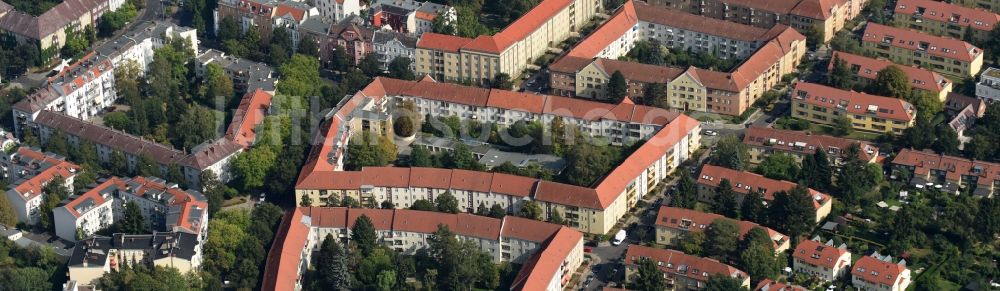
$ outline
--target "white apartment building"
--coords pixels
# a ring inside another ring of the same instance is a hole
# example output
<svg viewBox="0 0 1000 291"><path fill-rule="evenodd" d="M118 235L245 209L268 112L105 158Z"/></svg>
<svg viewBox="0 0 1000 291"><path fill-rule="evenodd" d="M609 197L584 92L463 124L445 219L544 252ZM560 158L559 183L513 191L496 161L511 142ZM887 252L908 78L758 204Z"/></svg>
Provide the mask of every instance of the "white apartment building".
<svg viewBox="0 0 1000 291"><path fill-rule="evenodd" d="M402 57L410 59L411 61L409 69L412 71L414 68L414 55L417 39L409 35L390 31L378 30L374 32L372 45L383 70L388 70L388 65L397 58Z"/></svg>
<svg viewBox="0 0 1000 291"><path fill-rule="evenodd" d="M990 67L986 69L980 76L980 80L976 85L976 97L992 102L1000 101L1000 69Z"/></svg>
<svg viewBox="0 0 1000 291"><path fill-rule="evenodd" d="M793 253L793 269L795 273L800 273L826 281L836 281L847 273L851 267L851 252L848 251L845 244L835 247L832 240L825 243L820 242L818 237L811 240L804 240L799 243Z"/></svg>
<svg viewBox="0 0 1000 291"><path fill-rule="evenodd" d="M176 268L183 275L199 269L203 261L202 244L198 239L196 235L182 232L155 232L157 233L139 235L115 234L111 237L97 236L86 239L77 243L67 264L69 280L81 285L92 285L106 273L119 270L123 265L135 266L144 265L150 268L156 266Z"/></svg>
<svg viewBox="0 0 1000 291"><path fill-rule="evenodd" d="M73 192L73 184L75 175L81 168L77 165L67 162L64 157L59 156L49 153L44 153L28 148L22 147L16 153L9 155L4 155L0 162L3 166L7 179L12 182L6 191L6 196L17 215L18 221L30 224L37 223L41 216L40 207L46 197L45 188L49 183L60 177L64 179L64 185L69 192Z"/></svg>
<svg viewBox="0 0 1000 291"><path fill-rule="evenodd" d="M148 228L154 231L181 232L196 234L199 241L207 236L208 217L207 200L202 194L192 190L182 190L175 184L171 184L159 178L147 177L122 178L111 177L83 194L69 198L53 211L57 235L67 240L74 241L87 237L119 220L123 219L130 201L136 205L145 219Z"/></svg>
<svg viewBox="0 0 1000 291"><path fill-rule="evenodd" d="M338 22L352 15L360 15L362 9L361 7L360 0L317 0L315 4L320 16L328 19L334 22Z"/></svg>

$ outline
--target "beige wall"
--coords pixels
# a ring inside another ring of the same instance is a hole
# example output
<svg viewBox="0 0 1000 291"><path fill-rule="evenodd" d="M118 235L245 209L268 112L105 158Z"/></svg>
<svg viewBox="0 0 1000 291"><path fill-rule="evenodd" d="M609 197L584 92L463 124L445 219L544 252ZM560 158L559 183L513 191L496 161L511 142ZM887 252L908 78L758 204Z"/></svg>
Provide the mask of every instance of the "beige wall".
<svg viewBox="0 0 1000 291"><path fill-rule="evenodd" d="M971 62L952 59L941 58L936 60L926 53L919 53L919 57L914 55L915 51L905 49L877 42L863 41L862 44L864 49L871 54L889 59L896 63L907 65L914 65L929 69L945 75L963 78L974 77L981 69L983 65L983 52L974 58Z"/></svg>

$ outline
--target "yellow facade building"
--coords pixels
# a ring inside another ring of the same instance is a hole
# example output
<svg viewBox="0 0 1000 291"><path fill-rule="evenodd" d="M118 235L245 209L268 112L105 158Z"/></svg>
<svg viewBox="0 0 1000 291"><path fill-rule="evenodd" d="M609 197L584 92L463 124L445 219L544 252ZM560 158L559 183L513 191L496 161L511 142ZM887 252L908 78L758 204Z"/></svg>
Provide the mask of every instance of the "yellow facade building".
<svg viewBox="0 0 1000 291"><path fill-rule="evenodd" d="M970 8L959 5L929 0L900 0L896 2L894 21L896 26L905 27L940 36L944 36L962 40L967 33L971 33L972 39L977 43L983 43L989 39L990 33L1000 21L1000 16L990 11L979 8Z"/></svg>
<svg viewBox="0 0 1000 291"><path fill-rule="evenodd" d="M962 78L974 77L983 66L984 50L961 40L933 35L913 30L893 27L873 23L869 23L866 28L862 40L862 46L870 54L889 59L898 64L907 65L913 65L930 69L942 74Z"/></svg>
<svg viewBox="0 0 1000 291"><path fill-rule="evenodd" d="M883 133L901 134L903 130L915 124L917 111L915 106L901 99L874 95L859 92L843 90L835 88L811 83L799 82L795 86L792 96L792 117L822 124L834 126L839 119L845 118L850 121L854 129L863 131Z"/></svg>

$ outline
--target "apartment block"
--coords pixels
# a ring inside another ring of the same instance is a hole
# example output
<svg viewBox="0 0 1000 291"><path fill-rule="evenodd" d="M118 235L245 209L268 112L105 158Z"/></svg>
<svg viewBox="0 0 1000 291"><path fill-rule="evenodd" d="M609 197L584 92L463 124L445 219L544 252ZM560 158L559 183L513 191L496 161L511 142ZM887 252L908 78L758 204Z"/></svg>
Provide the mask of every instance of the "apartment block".
<svg viewBox="0 0 1000 291"><path fill-rule="evenodd" d="M388 70L388 65L397 58L405 58L410 60L410 70L414 69L413 59L414 59L417 38L404 34L396 32L378 30L374 32L373 41L373 49L383 70Z"/></svg>
<svg viewBox="0 0 1000 291"><path fill-rule="evenodd" d="M817 84L802 82L797 82L792 94L792 117L820 124L834 125L839 118L847 118L851 123L854 129L863 131L883 133L902 134L903 130L914 125L916 118L916 107L901 99L867 94L862 92L848 91Z"/></svg>
<svg viewBox="0 0 1000 291"><path fill-rule="evenodd" d="M45 189L48 184L60 178L64 180L64 185L69 192L73 191L74 176L82 169L77 165L69 162L63 157L50 153L44 153L32 148L21 147L14 154L4 155L0 164L3 168L6 180L11 182L6 191L6 197L17 215L18 221L28 224L33 224L38 222L43 214L40 208L46 197Z"/></svg>
<svg viewBox="0 0 1000 291"><path fill-rule="evenodd" d="M451 81L468 80L478 83L488 83L501 73L509 76L513 79L519 78L524 70L533 66L534 61L580 30L602 8L602 0L543 0L536 6L498 33L492 36L485 35L474 38L464 38L425 32L417 44L415 66L417 75L430 75L439 81Z"/></svg>
<svg viewBox="0 0 1000 291"><path fill-rule="evenodd" d="M307 198L314 203L326 201L333 195L357 195L378 205L383 201L391 201L398 207L404 207L419 199L433 200L437 194L449 191L458 198L463 209L470 210L481 204L488 205L499 204L512 213L525 201L535 201L541 204L546 217L558 212L569 219L569 224L585 232L604 234L637 203L639 197L652 190L699 146L699 122L679 113L624 102L616 105L563 97L470 87L434 82L430 77L418 82L379 78L351 98L345 99L324 127L323 141L313 148L296 185L296 199L299 204ZM522 177L473 171L408 168L365 168L360 171L343 171L343 159L351 137L364 129L355 122L362 111L390 113L392 104L411 101L419 114L434 118L457 117L463 120L470 119L505 127L519 121L537 121L548 127L557 118L576 127L585 135L603 137L615 144L644 141L635 151L593 188L582 187Z"/></svg>
<svg viewBox="0 0 1000 291"><path fill-rule="evenodd" d="M216 25L226 18L230 18L236 21L244 32L254 26L259 30L262 43L267 43L270 39L273 30L280 27L287 29L295 44L298 28L304 21L310 18L323 16L325 18L336 19L338 12L346 17L352 15L359 15L361 11L346 11L345 8L356 8L343 6L343 1L359 2L356 0L322 0L315 3L322 8L313 7L304 2L277 0L220 0L217 5L215 19ZM324 1L332 1L337 3L324 3Z"/></svg>
<svg viewBox="0 0 1000 291"><path fill-rule="evenodd" d="M717 192L718 186L723 179L728 179L733 187L733 191L738 194L738 202L742 203L744 196L752 192L761 193L766 204L774 200L775 193L782 191L790 191L797 186L794 182L771 179L755 173L743 171L739 171L712 165L704 165L696 180L698 185L699 199L704 202L712 202ZM813 201L816 219L815 223L820 223L829 215L832 209L832 196L810 188L808 192Z"/></svg>
<svg viewBox="0 0 1000 291"><path fill-rule="evenodd" d="M195 190L181 190L178 185L153 177L126 178L113 177L103 180L96 186L79 195L69 197L53 210L56 233L59 237L71 241L75 241L85 238L123 218L128 204L132 201L139 209L151 231L183 232L196 235L199 242L207 236L208 217L207 198Z"/></svg>
<svg viewBox="0 0 1000 291"><path fill-rule="evenodd" d="M854 265L851 273L853 287L859 290L877 290L900 291L905 290L911 284L911 272L906 266L905 260L901 260L897 263L893 263L893 258L887 255L883 256L876 253L860 258Z"/></svg>
<svg viewBox="0 0 1000 291"><path fill-rule="evenodd" d="M991 11L995 13L1000 13L1000 0L956 0L951 2L954 3L959 4L966 7L972 7L979 8Z"/></svg>
<svg viewBox="0 0 1000 291"><path fill-rule="evenodd" d="M960 5L928 0L900 0L896 2L894 21L896 25L936 35L959 39L965 39L968 30L972 30L971 35L974 43L984 43L989 39L990 33L1000 21L1000 15L987 10L976 8L970 8Z"/></svg>
<svg viewBox="0 0 1000 291"><path fill-rule="evenodd" d="M169 267L176 268L182 275L199 269L203 261L202 244L196 235L182 232L160 232L151 234L135 235L116 233L110 237L102 236L92 237L77 243L67 263L69 280L81 285L94 285L105 273L121 270L123 266Z"/></svg>
<svg viewBox="0 0 1000 291"><path fill-rule="evenodd" d="M430 238L440 225L446 225L461 241L470 241L492 256L494 263L509 262L523 265L512 288L518 290L563 290L573 274L583 261L583 234L565 226L510 216L498 219L462 213L456 214L398 209L367 209L331 207L300 207L286 214L279 228L274 245L269 253L264 273L262 290L302 290L302 276L311 264L312 254L329 234L340 243L349 243L351 229L358 218L364 215L372 220L380 242L403 254L413 254L428 247Z"/></svg>
<svg viewBox="0 0 1000 291"><path fill-rule="evenodd" d="M790 240L788 236L767 227L762 226L750 221L740 221L728 218L724 216L712 213L707 213L689 209L661 206L656 217L656 243L669 246L676 246L680 239L692 233L700 233L706 231L711 225L715 221L720 219L732 222L738 225L739 229L739 237L741 238L754 228L760 228L766 231L774 244L773 246L776 254L786 251L790 248Z"/></svg>
<svg viewBox="0 0 1000 291"><path fill-rule="evenodd" d="M74 32L80 32L87 28L95 28L99 18L106 12L114 11L121 7L125 2L124 0L66 0L59 3L40 15L36 16L21 11L15 10L13 6L0 1L0 34L18 43L33 43L38 45L44 56L56 56L67 40L67 29Z"/></svg>
<svg viewBox="0 0 1000 291"><path fill-rule="evenodd" d="M433 31L433 23L437 17L445 17L443 23L450 24L456 21L457 13L453 7L428 1L404 0L377 0L371 6L371 22L373 27L381 29L387 29L402 33L414 35L418 37L424 33Z"/></svg>
<svg viewBox="0 0 1000 291"><path fill-rule="evenodd" d="M795 273L804 274L811 277L818 278L824 281L836 281L844 276L850 270L852 258L851 253L847 248L846 243L835 247L832 240L822 243L817 237L810 240L804 240L800 242L793 253L793 269Z"/></svg>
<svg viewBox="0 0 1000 291"><path fill-rule="evenodd" d="M832 1L816 0L790 0L770 1L748 0L651 0L650 3L709 17L754 26L768 28L778 24L788 25L804 34L815 28L822 33L824 43L829 40L840 30L852 20L859 15L867 2L862 0L836 0Z"/></svg>
<svg viewBox="0 0 1000 291"><path fill-rule="evenodd" d="M227 55L224 52L213 49L205 49L195 56L194 68L196 76L204 76L206 68L209 64L215 64L221 67L226 74L233 82L234 91L238 94L245 94L260 89L272 95L275 93L278 79L275 69L264 63L255 62L250 60Z"/></svg>
<svg viewBox="0 0 1000 291"><path fill-rule="evenodd" d="M747 273L732 266L725 264L713 259L689 255L676 250L654 248L638 245L629 245L624 258L626 277L625 282L634 282L638 272L638 264L641 259L651 259L663 273L667 290L698 290L705 287L710 277L714 275L721 275L739 280L743 288L750 288L750 279Z"/></svg>
<svg viewBox="0 0 1000 291"><path fill-rule="evenodd" d="M976 85L976 97L993 102L1000 101L1000 69L990 67L986 69L980 76L980 80Z"/></svg>
<svg viewBox="0 0 1000 291"><path fill-rule="evenodd" d="M877 146L868 142L812 133L808 132L776 129L765 127L751 127L746 130L743 141L750 149L750 163L758 164L771 155L777 153L787 154L795 158L800 164L806 156L811 156L818 150L825 151L832 165L840 165L845 158L846 149L855 145L859 146L859 158L870 163L875 162L878 156L879 150Z"/></svg>
<svg viewBox="0 0 1000 291"><path fill-rule="evenodd" d="M666 84L664 96L654 96L664 100L655 102L648 100L644 103L657 103L670 108L718 113L728 115L740 115L760 96L780 81L783 75L793 72L805 53L805 37L787 26L779 25L766 29L692 15L639 2L627 1L614 16L560 59L550 66L550 85L555 95L607 100L606 87L611 75L616 71L621 72L629 82L628 95L634 98L645 95L645 90L651 84ZM646 65L616 60L628 53L639 40L655 41L670 48L697 51L710 51L725 58L746 59L730 72L720 72L697 68L676 68Z"/></svg>
<svg viewBox="0 0 1000 291"><path fill-rule="evenodd" d="M362 15L362 5L360 0L320 0L315 2L315 6L318 10L320 16L333 21L338 21L346 18L352 15Z"/></svg>
<svg viewBox="0 0 1000 291"><path fill-rule="evenodd" d="M910 65L897 65L886 59L878 59L861 56L838 51L834 51L827 69L831 70L834 66L834 60L843 60L854 74L851 79L857 84L863 86L867 86L873 83L876 79L879 71L889 66L895 66L904 72L909 77L911 88L917 93L930 93L937 97L940 101L944 102L954 86L954 82L947 78L933 71Z"/></svg>
<svg viewBox="0 0 1000 291"><path fill-rule="evenodd" d="M978 74L983 65L983 50L969 43L953 38L937 36L913 30L882 25L874 23L868 23L862 39L862 46L868 53L891 60L896 64L913 65L934 70L939 73L960 78L973 77Z"/></svg>
<svg viewBox="0 0 1000 291"><path fill-rule="evenodd" d="M966 192L981 197L992 197L1000 187L1000 164L978 161L974 161L958 157L942 155L927 151L919 151L911 149L902 149L891 162L893 168L892 175L898 179L903 179L921 187L925 185L942 185L942 189L954 193Z"/></svg>

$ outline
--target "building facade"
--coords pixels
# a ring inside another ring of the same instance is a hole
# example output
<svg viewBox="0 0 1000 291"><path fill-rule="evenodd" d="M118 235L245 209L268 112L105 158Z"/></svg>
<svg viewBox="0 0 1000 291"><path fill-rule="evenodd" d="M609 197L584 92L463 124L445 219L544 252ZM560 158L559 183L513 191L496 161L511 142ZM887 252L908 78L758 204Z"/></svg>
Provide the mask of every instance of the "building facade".
<svg viewBox="0 0 1000 291"><path fill-rule="evenodd" d="M808 276L818 278L825 281L836 281L844 276L851 268L852 257L850 252L845 244L835 247L832 240L825 243L819 242L818 237L811 240L804 240L799 243L793 253L793 268L794 272L804 274Z"/></svg>
<svg viewBox="0 0 1000 291"><path fill-rule="evenodd" d="M851 273L852 277L852 285L859 290L878 290L899 291L904 290L910 285L911 281L910 271L906 266L905 260L901 260L897 263L892 263L893 259L889 255L883 256L875 253L869 256L865 256L855 262Z"/></svg>
<svg viewBox="0 0 1000 291"><path fill-rule="evenodd" d="M763 127L751 127L746 130L743 141L750 149L750 163L758 164L771 155L777 153L787 154L795 158L800 164L806 156L811 156L818 150L826 151L832 165L839 165L844 161L846 150L850 147L855 145L859 147L859 158L870 163L875 162L879 152L878 147L868 142L824 135L814 134L808 132L785 130Z"/></svg>
<svg viewBox="0 0 1000 291"><path fill-rule="evenodd" d="M976 8L969 8L964 6L929 0L901 0L896 2L894 21L896 25L918 30L926 33L958 39L965 39L965 35L970 35L975 43L983 43L989 39L990 33L1000 21L1000 16L990 11Z"/></svg>
<svg viewBox="0 0 1000 291"><path fill-rule="evenodd" d="M11 182L5 193L7 199L16 213L18 221L31 225L37 223L42 215L48 215L41 212L41 205L45 200L47 195L46 190L47 186L54 181L62 180L69 194L73 191L74 179L81 167L65 160L65 158L51 153L44 153L34 149L22 147L12 154L5 154L0 162L5 172L5 178Z"/></svg>
<svg viewBox="0 0 1000 291"><path fill-rule="evenodd" d="M352 15L361 15L362 8L361 5L360 0L321 0L315 2L316 7L319 11L320 16L335 22L346 18Z"/></svg>
<svg viewBox="0 0 1000 291"><path fill-rule="evenodd" d="M456 22L457 13L453 7L428 1L421 2L414 0L377 0L371 6L371 20L372 26L381 29L389 29L398 32L413 35L418 37L424 33L433 31L433 22L439 17L444 17L442 23L448 25Z"/></svg>
<svg viewBox="0 0 1000 291"><path fill-rule="evenodd" d="M748 193L755 192L761 194L766 204L774 200L775 193L782 191L790 191L797 186L794 182L770 179L755 173L734 170L712 165L704 165L696 180L698 185L699 199L704 202L712 202L717 192L718 186L722 180L727 179L733 187L733 191L739 195L737 199L740 204ZM810 188L808 191L815 210L815 224L821 223L829 215L832 209L832 196Z"/></svg>
<svg viewBox="0 0 1000 291"><path fill-rule="evenodd" d="M904 72L909 77L911 87L915 93L928 93L937 97L940 101L944 102L954 86L954 82L947 78L933 71L913 66L901 65L897 65L885 59L877 59L836 51L835 51L827 68L832 71L835 64L835 60L843 60L853 73L852 80L859 86L870 86L876 79L879 71L889 66L895 66Z"/></svg>
<svg viewBox="0 0 1000 291"><path fill-rule="evenodd" d="M1000 101L1000 69L994 68L989 68L983 72L980 77L980 81L976 85L976 97L993 102Z"/></svg>
<svg viewBox="0 0 1000 291"><path fill-rule="evenodd" d="M953 38L937 36L913 30L869 23L866 28L862 40L862 46L867 53L891 60L897 64L918 66L931 69L939 73L960 78L973 77L978 74L983 65L983 50L966 42Z"/></svg>
<svg viewBox="0 0 1000 291"><path fill-rule="evenodd" d="M902 179L916 185L925 185L929 183L943 186L947 191L955 193L966 192L981 197L992 197L1000 187L1000 164L978 161L974 161L958 157L942 155L931 152L902 149L891 162L893 168L892 175L898 179Z"/></svg>
<svg viewBox="0 0 1000 291"><path fill-rule="evenodd" d="M92 237L77 243L67 264L69 280L82 285L94 285L104 274L119 270L124 266L167 267L176 268L182 275L199 270L203 260L202 245L195 235L187 233L160 232L151 234L133 235L118 233L111 237L99 236Z"/></svg>
<svg viewBox="0 0 1000 291"><path fill-rule="evenodd" d="M274 244L268 256L262 290L302 290L302 276L311 264L312 254L329 235L341 243L348 243L352 226L360 216L366 216L373 222L379 242L403 254L413 254L428 247L428 241L440 225L448 226L460 241L470 241L492 257L495 263L509 262L523 265L512 288L520 290L560 290L567 285L572 275L583 262L583 234L568 227L511 216L499 219L461 213L455 214L398 209L367 209L331 207L300 207L287 214L280 227Z"/></svg>
<svg viewBox="0 0 1000 291"><path fill-rule="evenodd" d="M667 286L667 290L698 290L705 287L710 276L721 275L738 280L743 288L750 288L750 279L747 273L736 268L713 259L694 256L675 250L653 248L639 245L629 245L624 258L626 282L633 282L638 272L638 264L641 259L648 259L653 261L662 272Z"/></svg>
<svg viewBox="0 0 1000 291"><path fill-rule="evenodd" d="M790 241L789 237L774 230L749 221L739 221L727 218L724 216L712 213L707 213L689 209L661 206L656 217L656 242L661 245L674 246L685 236L695 233L705 232L715 220L725 220L735 223L739 228L739 234L740 239L750 231L755 228L760 228L766 231L773 243L776 254L786 251L790 248Z"/></svg>
<svg viewBox="0 0 1000 291"><path fill-rule="evenodd" d="M117 10L124 4L125 0L68 0L59 3L40 15L35 16L21 11L14 10L14 7L6 3L0 3L0 36L8 37L18 43L30 43L38 45L43 57L52 57L57 55L68 39L67 31L79 33L88 28L96 28L97 21L104 13Z"/></svg>
<svg viewBox="0 0 1000 291"><path fill-rule="evenodd" d="M802 82L797 82L792 93L792 117L816 123L834 126L841 119L847 118L855 130L883 133L902 134L903 130L914 125L916 120L916 107L909 103L900 99L844 90L817 84Z"/></svg>
<svg viewBox="0 0 1000 291"><path fill-rule="evenodd" d="M535 7L498 33L492 36L485 35L473 38L450 37L433 33L425 33L417 43L415 68L417 75L430 75L439 81L456 81L469 80L475 83L489 83L500 74L505 74L512 79L519 78L524 70L532 66L534 61L582 28L602 8L602 1L588 0L543 0Z"/></svg>
<svg viewBox="0 0 1000 291"><path fill-rule="evenodd" d="M373 49L380 63L382 70L388 70L391 62L398 58L405 58L410 60L410 64L409 68L411 71L415 68L413 63L417 39L413 37L400 33L383 31L374 31L373 44Z"/></svg>
<svg viewBox="0 0 1000 291"><path fill-rule="evenodd" d="M767 28L771 27L777 24L785 24L806 35L811 29L820 32L824 42L829 41L840 30L852 20L859 15L867 2L862 0L841 0L833 1L811 0L798 0L766 1L740 0L733 1L715 0L702 1L694 0L650 0L652 4L659 5L686 11L690 13L733 22Z"/></svg>

